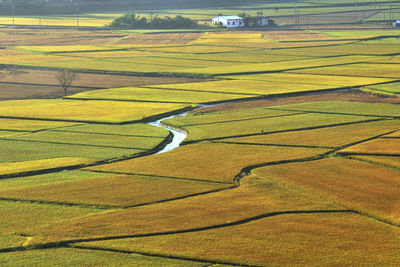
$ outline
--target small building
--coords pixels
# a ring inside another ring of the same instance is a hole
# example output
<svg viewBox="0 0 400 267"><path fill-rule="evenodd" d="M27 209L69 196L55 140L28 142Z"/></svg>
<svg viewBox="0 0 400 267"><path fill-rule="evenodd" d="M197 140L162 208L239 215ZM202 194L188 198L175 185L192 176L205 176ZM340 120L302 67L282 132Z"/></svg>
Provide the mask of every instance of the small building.
<svg viewBox="0 0 400 267"><path fill-rule="evenodd" d="M393 27L400 27L400 20L395 20L393 23Z"/></svg>
<svg viewBox="0 0 400 267"><path fill-rule="evenodd" d="M238 16L217 16L212 19L212 24L215 25L220 25L224 27L231 28L241 27L245 26L244 21L244 19Z"/></svg>
<svg viewBox="0 0 400 267"><path fill-rule="evenodd" d="M268 17L262 16L256 16L254 17L249 17L249 26L253 26L257 27L258 26L267 26L269 25L269 21Z"/></svg>

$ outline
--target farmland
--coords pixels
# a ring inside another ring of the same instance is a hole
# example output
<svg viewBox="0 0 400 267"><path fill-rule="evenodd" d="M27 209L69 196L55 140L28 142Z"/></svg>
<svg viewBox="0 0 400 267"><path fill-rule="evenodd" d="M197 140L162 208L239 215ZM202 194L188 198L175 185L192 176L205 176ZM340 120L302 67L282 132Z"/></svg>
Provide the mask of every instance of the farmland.
<svg viewBox="0 0 400 267"><path fill-rule="evenodd" d="M246 7L231 0L232 10L215 3L213 7L155 10L152 15L167 16L181 15L200 20L203 25L219 12L236 14L243 10L254 16L261 11L281 25L268 28L229 30L216 28L180 29L110 29L102 27L122 12L91 12L80 15L78 26L76 15L50 15L41 17L42 28L4 27L0 31L0 266L270 266L342 266L346 265L395 266L400 264L400 201L400 164L399 31L382 24L328 24L334 21L354 23L368 21L383 23L387 19L388 3L360 3L359 7L346 0L333 4L328 1L298 2L299 18L295 23L293 3L251 1ZM69 70L77 74L65 95L55 75L61 70ZM14 24L36 26L39 21L37 17L17 14ZM161 150L177 138L178 130L185 140L169 152ZM0 20L3 25L13 24L11 17L4 15ZM392 15L398 13L399 3L392 2ZM147 11L138 8L137 15L148 16ZM159 127L154 126L159 119L163 119ZM196 5L189 0L183 5Z"/></svg>

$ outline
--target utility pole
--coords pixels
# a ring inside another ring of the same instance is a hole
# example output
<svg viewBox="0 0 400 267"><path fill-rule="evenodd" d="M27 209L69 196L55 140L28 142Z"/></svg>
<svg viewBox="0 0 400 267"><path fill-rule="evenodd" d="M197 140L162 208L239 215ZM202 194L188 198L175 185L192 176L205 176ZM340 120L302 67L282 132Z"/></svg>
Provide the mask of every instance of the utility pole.
<svg viewBox="0 0 400 267"><path fill-rule="evenodd" d="M14 1L11 1L11 5L12 19L12 24L15 25L15 14L14 5Z"/></svg>
<svg viewBox="0 0 400 267"><path fill-rule="evenodd" d="M79 4L79 0L77 0L76 13L76 24L77 22L76 26L78 30L79 28L79 13L80 9L79 11L80 7Z"/></svg>

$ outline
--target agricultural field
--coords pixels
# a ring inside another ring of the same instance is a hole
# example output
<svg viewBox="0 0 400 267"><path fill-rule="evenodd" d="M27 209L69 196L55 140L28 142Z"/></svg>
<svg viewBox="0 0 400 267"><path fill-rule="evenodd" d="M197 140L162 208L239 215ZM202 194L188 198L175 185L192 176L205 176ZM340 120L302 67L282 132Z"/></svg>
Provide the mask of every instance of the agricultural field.
<svg viewBox="0 0 400 267"><path fill-rule="evenodd" d="M42 17L42 29L10 27L0 29L0 266L290 266L319 266L346 265L395 266L400 264L400 201L400 160L399 31L383 25L360 24L317 26L311 30L299 27L310 23L352 22L369 20L384 22L388 3L363 3L356 7L350 0L298 3L300 25L295 26L293 3L254 2L245 5L232 3L232 9L223 7L218 3L212 8L154 10L153 15L166 16L181 15L198 19L204 24L219 12L236 14L243 10L252 15L262 12L285 27L233 30L201 28L194 31L145 29L123 30L100 28L122 12L81 14L78 30L76 16ZM61 70L69 70L77 74L65 95L55 75ZM16 16L14 24L38 25L38 17ZM10 17L0 17L0 24L11 24ZM60 29L49 29L47 25L61 25ZM400 8L399 3L393 2L393 10ZM137 14L147 16L146 12L138 9Z"/></svg>

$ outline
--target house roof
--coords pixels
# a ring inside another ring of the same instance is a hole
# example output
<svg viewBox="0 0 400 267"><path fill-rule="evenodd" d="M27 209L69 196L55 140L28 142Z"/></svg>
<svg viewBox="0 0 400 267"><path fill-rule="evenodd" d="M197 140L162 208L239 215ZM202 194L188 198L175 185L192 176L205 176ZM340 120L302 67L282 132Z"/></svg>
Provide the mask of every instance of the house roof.
<svg viewBox="0 0 400 267"><path fill-rule="evenodd" d="M244 18L237 16L218 16L213 18L217 18L222 19L233 20L241 20Z"/></svg>

